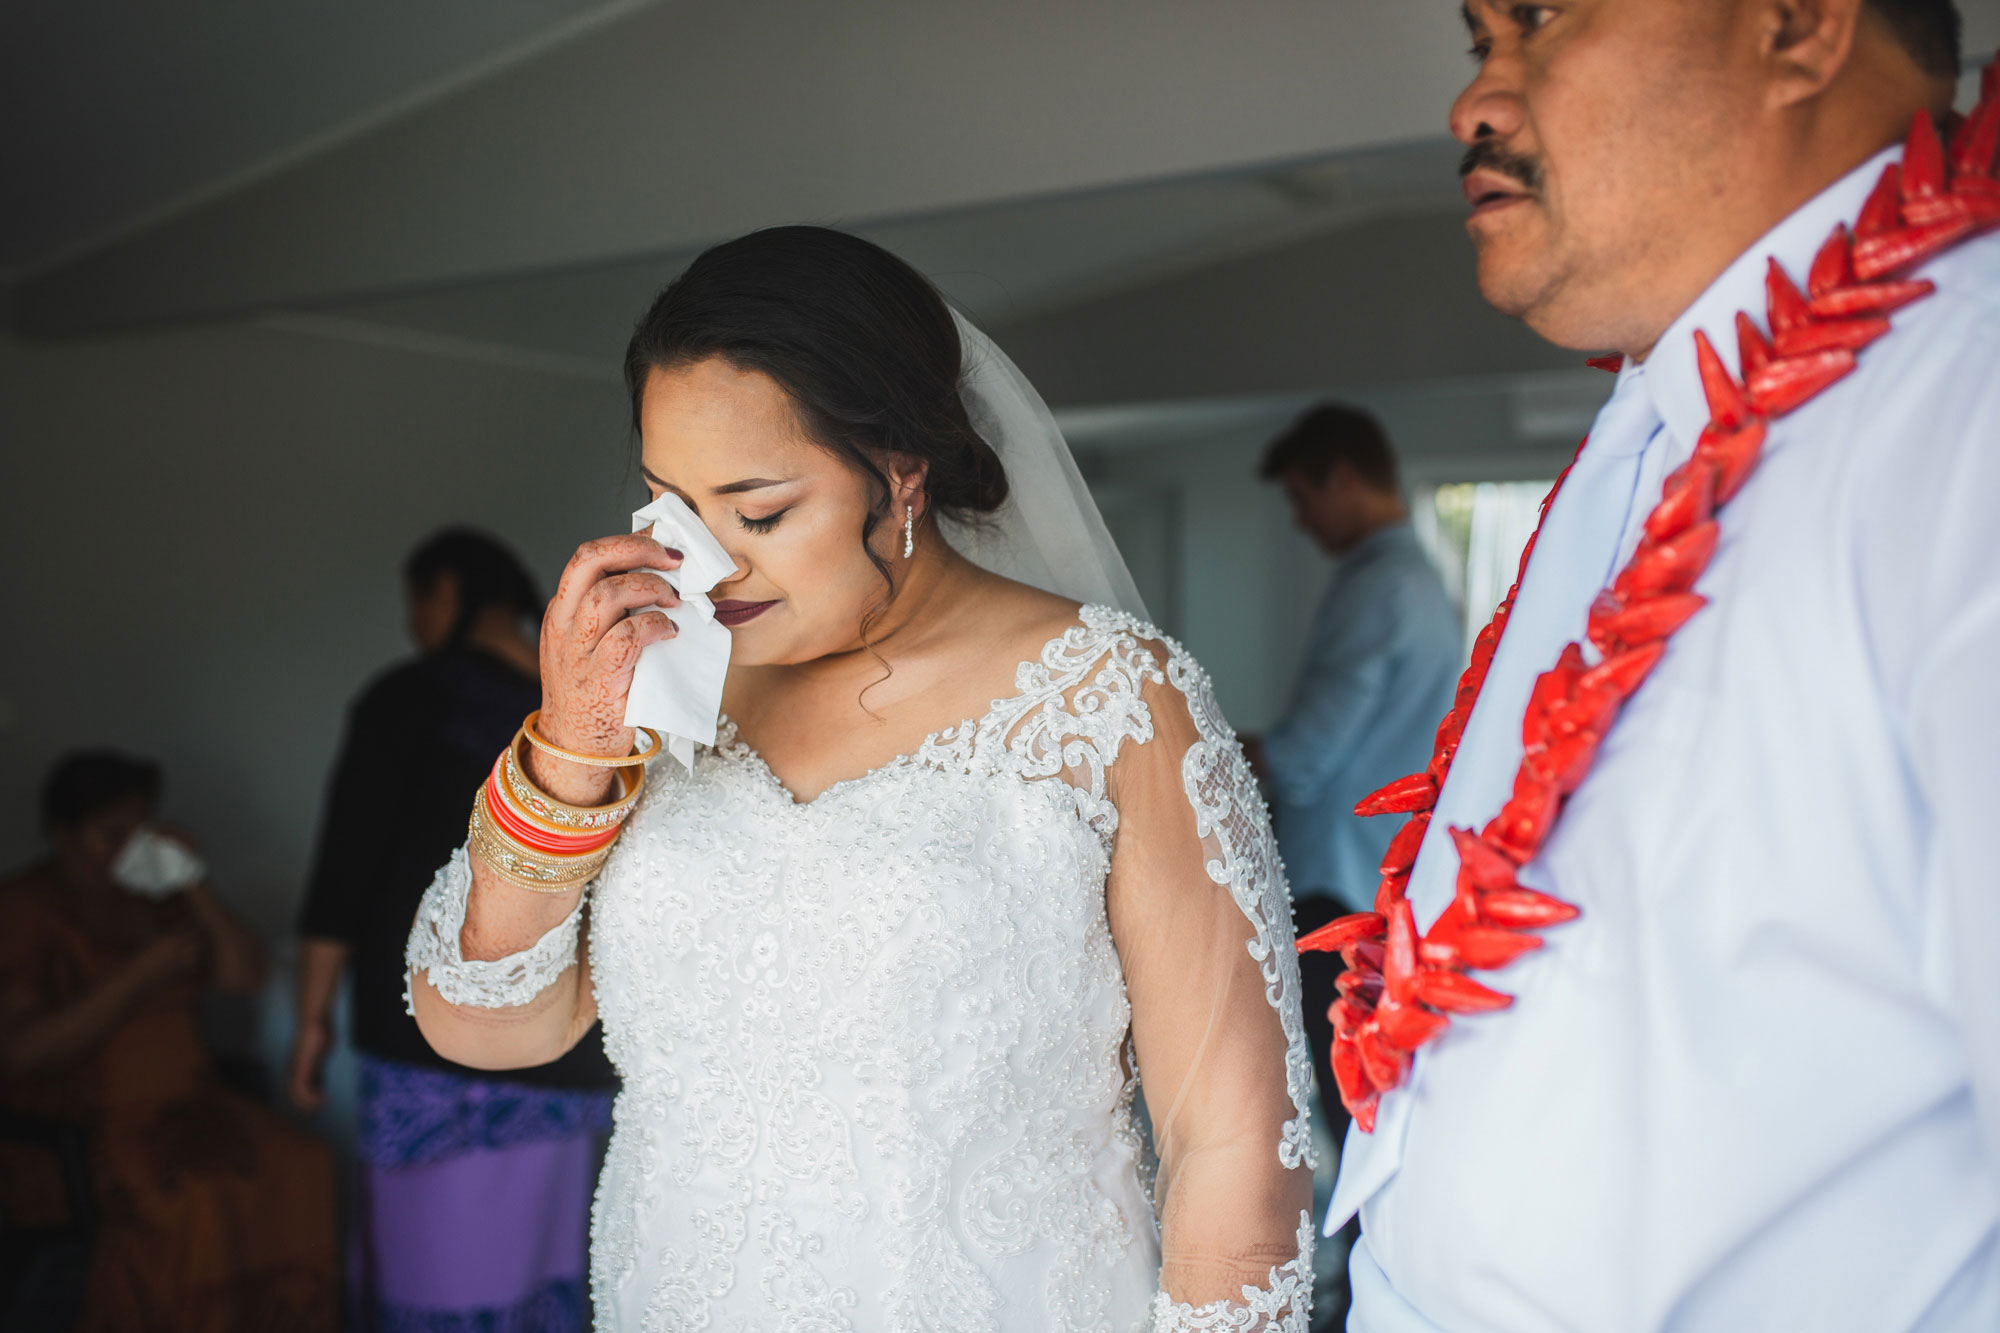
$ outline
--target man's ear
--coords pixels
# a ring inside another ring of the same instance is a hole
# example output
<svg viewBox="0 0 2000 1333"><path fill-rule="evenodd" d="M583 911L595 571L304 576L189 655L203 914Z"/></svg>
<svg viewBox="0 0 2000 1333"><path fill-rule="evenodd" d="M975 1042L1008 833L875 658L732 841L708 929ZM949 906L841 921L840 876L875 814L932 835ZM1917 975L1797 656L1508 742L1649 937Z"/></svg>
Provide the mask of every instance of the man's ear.
<svg viewBox="0 0 2000 1333"><path fill-rule="evenodd" d="M1339 459L1330 465L1318 488L1322 494L1350 492L1363 484L1361 476L1352 463L1345 459Z"/></svg>
<svg viewBox="0 0 2000 1333"><path fill-rule="evenodd" d="M1851 59L1860 27L1868 18L1865 12L1867 0L1753 0L1759 10L1758 23L1762 44L1759 55L1766 68L1773 106L1792 106L1818 95L1834 81Z"/></svg>
<svg viewBox="0 0 2000 1333"><path fill-rule="evenodd" d="M454 622L463 608L462 586L458 573L454 570L446 569L434 575L426 591L427 596L441 599L451 607Z"/></svg>

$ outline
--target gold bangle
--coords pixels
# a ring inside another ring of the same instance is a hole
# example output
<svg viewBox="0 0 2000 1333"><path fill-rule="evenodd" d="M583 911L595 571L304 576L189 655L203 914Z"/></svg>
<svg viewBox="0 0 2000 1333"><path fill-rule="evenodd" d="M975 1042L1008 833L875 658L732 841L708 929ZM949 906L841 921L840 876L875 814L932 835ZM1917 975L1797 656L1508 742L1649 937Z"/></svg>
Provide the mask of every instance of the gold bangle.
<svg viewBox="0 0 2000 1333"><path fill-rule="evenodd" d="M549 894L564 893L584 886L594 878L609 856L610 847L576 858L562 858L531 851L510 839L484 816L480 803L477 799L468 830L468 846L487 866L490 871L510 883L527 891Z"/></svg>
<svg viewBox="0 0 2000 1333"><path fill-rule="evenodd" d="M531 744L554 757L584 766L610 768L642 766L662 752L662 739L656 731L642 727L635 729L651 741L651 747L622 757L613 757L581 754L555 745L541 736L535 726L541 715L541 710L537 709L529 714L522 724L522 733Z"/></svg>
<svg viewBox="0 0 2000 1333"><path fill-rule="evenodd" d="M518 734L502 758L503 787L500 794L515 810L535 823L558 832L594 831L606 829L622 823L640 798L645 785L645 769L621 768L614 771L621 788L616 799L602 806L578 806L558 801L535 785L526 773L520 752L526 738Z"/></svg>
<svg viewBox="0 0 2000 1333"><path fill-rule="evenodd" d="M483 784L475 800L468 824L468 846L494 873L517 886L536 893L557 894L579 888L594 879L610 856L613 844L579 856L550 855L529 849L497 828L487 813L486 789Z"/></svg>

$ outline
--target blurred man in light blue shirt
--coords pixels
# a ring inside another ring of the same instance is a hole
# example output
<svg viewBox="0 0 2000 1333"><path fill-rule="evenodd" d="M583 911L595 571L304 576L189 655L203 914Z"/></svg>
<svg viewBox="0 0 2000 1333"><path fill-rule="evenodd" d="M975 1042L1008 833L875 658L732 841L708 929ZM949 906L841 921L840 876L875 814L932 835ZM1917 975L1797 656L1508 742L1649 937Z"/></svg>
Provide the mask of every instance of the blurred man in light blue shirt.
<svg viewBox="0 0 2000 1333"><path fill-rule="evenodd" d="M1379 423L1363 412L1330 403L1313 409L1268 448L1259 474L1282 485L1299 526L1340 563L1313 617L1304 665L1288 710L1261 740L1261 759L1276 809L1278 836L1295 898L1334 897L1350 912L1369 909L1379 877L1377 867L1398 822L1360 819L1351 812L1355 803L1377 787L1427 765L1437 724L1449 710L1465 654L1461 619L1411 528L1393 452Z"/></svg>
<svg viewBox="0 0 2000 1333"><path fill-rule="evenodd" d="M1340 564L1314 615L1304 664L1289 709L1269 731L1249 749L1272 798L1277 834L1294 898L1296 927L1302 933L1348 912L1370 908L1379 878L1378 865L1400 821L1355 817L1354 803L1381 785L1427 766L1437 725L1449 710L1466 653L1459 615L1410 526L1393 451L1379 422L1355 409L1328 403L1310 411L1267 448L1259 475L1283 486L1297 524ZM1301 959L1306 1026L1328 1112L1340 1119L1330 1068L1331 1029L1326 1012L1335 997L1338 957L1321 954Z"/></svg>

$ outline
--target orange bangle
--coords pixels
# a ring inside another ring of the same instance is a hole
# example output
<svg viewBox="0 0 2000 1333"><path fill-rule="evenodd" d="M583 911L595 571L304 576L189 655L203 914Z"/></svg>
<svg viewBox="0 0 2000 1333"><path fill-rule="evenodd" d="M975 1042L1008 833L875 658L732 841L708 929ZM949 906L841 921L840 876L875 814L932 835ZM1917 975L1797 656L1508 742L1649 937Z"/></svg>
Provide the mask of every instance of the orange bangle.
<svg viewBox="0 0 2000 1333"><path fill-rule="evenodd" d="M489 778L486 790L487 812L500 832L533 851L556 856L584 855L607 846L618 837L621 829L618 824L602 830L574 831L555 831L540 827L513 807L499 776L497 769Z"/></svg>
<svg viewBox="0 0 2000 1333"><path fill-rule="evenodd" d="M535 726L541 715L541 710L537 709L529 714L522 724L522 733L531 744L554 757L585 766L611 768L642 766L662 752L662 740L658 733L648 728L640 727L635 730L651 741L650 748L617 758L579 753L554 745L539 734Z"/></svg>

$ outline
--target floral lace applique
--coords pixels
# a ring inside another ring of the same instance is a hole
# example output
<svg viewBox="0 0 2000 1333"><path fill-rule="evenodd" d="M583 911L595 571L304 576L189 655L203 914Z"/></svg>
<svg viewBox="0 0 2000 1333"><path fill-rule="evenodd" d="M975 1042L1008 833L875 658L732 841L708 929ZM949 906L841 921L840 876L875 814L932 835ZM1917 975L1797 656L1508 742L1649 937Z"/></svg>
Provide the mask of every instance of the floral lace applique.
<svg viewBox="0 0 2000 1333"><path fill-rule="evenodd" d="M1247 947L1263 975L1267 1000L1279 1014L1286 1037L1286 1088L1296 1111L1279 1144L1280 1162L1287 1168L1317 1165L1311 1134L1309 1104L1313 1076L1298 998L1302 994L1298 958L1292 942L1290 897L1263 796L1215 700L1212 686L1202 667L1175 644L1167 672L1170 683L1185 699L1202 740L1185 755L1182 767L1183 785L1196 816L1198 834L1216 850L1206 867L1210 879L1227 888L1256 932Z"/></svg>
<svg viewBox="0 0 2000 1333"><path fill-rule="evenodd" d="M406 949L405 1010L415 1016L409 985L412 974L423 971L443 999L454 1005L493 1009L525 1005L576 964L579 936L588 889L574 911L529 948L496 960L466 960L461 953L461 939L472 877L466 852L459 848L437 874L422 898Z"/></svg>
<svg viewBox="0 0 2000 1333"><path fill-rule="evenodd" d="M1153 1333L1210 1333L1215 1330L1228 1330L1234 1333L1307 1333L1313 1285L1312 1258L1316 1231L1310 1211L1302 1214L1297 1240L1298 1257L1271 1270L1264 1288L1244 1286L1241 1301L1225 1300L1208 1303L1200 1307L1174 1302L1164 1291L1155 1296Z"/></svg>

